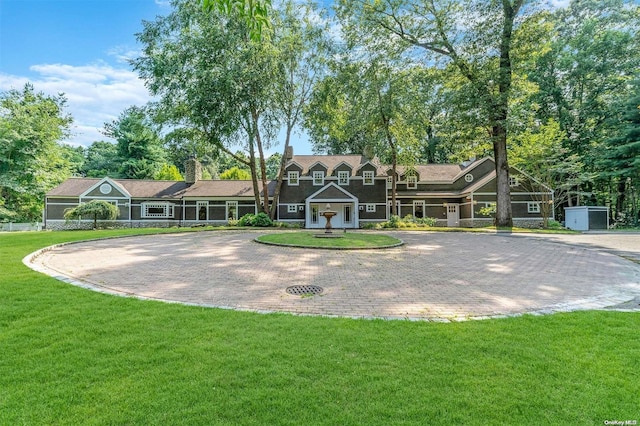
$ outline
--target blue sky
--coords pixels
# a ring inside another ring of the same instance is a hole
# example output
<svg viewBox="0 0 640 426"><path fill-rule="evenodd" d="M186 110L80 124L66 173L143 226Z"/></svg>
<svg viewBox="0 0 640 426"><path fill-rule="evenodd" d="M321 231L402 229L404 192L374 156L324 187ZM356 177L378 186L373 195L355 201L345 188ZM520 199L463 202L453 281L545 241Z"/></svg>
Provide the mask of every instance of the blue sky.
<svg viewBox="0 0 640 426"><path fill-rule="evenodd" d="M100 132L105 122L113 120L127 107L133 105L143 105L151 98L143 84L126 60L137 56L141 46L136 42L135 33L142 31L142 20L153 20L156 16L170 14L169 2L158 0L0 0L0 91L22 88L26 82L31 82L36 90L53 95L64 92L68 100L67 111L73 115L75 121L72 136L66 143L86 146L96 140L108 140ZM299 154L310 154L311 150L304 136L294 141L294 150Z"/></svg>

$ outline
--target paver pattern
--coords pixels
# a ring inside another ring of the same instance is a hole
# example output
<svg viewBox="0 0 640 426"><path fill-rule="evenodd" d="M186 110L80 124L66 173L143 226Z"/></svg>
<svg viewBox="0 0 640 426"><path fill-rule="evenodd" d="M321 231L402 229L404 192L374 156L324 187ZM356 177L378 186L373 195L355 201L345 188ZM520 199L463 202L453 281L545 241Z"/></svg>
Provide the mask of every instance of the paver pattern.
<svg viewBox="0 0 640 426"><path fill-rule="evenodd" d="M640 256L640 235L600 238L596 234L580 241L583 236L532 236L478 233L388 232L406 242L402 247L380 250L337 251L268 246L253 241L261 233L242 231L224 231L140 236L65 245L41 252L30 261L33 267L73 283L111 293L192 304L264 312L280 311L298 314L397 319L402 318L443 321L532 313L536 314L583 309L600 309L632 300L640 295L640 265L613 253L619 246L624 253ZM320 285L325 291L320 295L304 297L286 294L286 287L298 284Z"/></svg>

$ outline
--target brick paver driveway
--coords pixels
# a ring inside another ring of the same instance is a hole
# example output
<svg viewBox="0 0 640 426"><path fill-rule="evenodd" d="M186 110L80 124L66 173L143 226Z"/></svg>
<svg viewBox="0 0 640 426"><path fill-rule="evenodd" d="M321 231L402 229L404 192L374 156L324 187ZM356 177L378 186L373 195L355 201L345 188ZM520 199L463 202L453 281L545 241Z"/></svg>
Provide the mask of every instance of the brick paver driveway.
<svg viewBox="0 0 640 426"><path fill-rule="evenodd" d="M640 265L576 237L583 236L551 237L474 233L389 232L405 242L403 247L381 250L335 251L267 246L253 241L259 232L224 231L129 237L66 245L42 252L31 261L33 267L77 284L112 293L193 304L246 310L271 311L337 316L454 320L526 313L540 313L609 307L640 296ZM321 295L303 297L290 295L284 291L287 286L312 283L325 289ZM640 253L640 234L619 240L626 253Z"/></svg>

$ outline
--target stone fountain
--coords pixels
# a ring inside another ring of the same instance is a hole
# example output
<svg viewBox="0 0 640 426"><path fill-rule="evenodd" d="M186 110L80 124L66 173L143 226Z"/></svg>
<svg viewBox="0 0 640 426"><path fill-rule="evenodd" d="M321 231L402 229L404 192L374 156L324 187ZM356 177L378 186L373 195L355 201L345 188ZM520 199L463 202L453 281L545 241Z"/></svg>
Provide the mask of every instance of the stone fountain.
<svg viewBox="0 0 640 426"><path fill-rule="evenodd" d="M324 234L316 234L315 237L321 237L319 238L326 237L324 238L331 237L340 238L343 236L339 234L333 234L332 230L331 219L332 218L337 215L337 211L331 210L331 205L327 204L324 211L320 212L321 216L325 217L326 221L325 230Z"/></svg>

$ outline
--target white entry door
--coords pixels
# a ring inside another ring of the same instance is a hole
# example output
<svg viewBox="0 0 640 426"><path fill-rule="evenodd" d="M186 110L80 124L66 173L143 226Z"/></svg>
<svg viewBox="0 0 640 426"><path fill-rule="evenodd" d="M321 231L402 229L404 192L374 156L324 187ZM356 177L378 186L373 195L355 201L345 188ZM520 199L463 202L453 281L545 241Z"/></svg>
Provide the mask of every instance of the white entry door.
<svg viewBox="0 0 640 426"><path fill-rule="evenodd" d="M447 226L450 227L458 227L459 225L459 204L455 204L449 203L447 206Z"/></svg>

